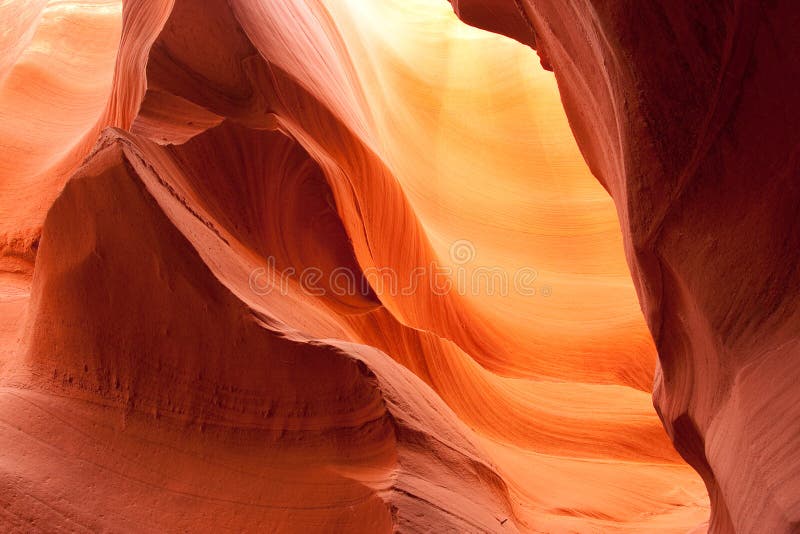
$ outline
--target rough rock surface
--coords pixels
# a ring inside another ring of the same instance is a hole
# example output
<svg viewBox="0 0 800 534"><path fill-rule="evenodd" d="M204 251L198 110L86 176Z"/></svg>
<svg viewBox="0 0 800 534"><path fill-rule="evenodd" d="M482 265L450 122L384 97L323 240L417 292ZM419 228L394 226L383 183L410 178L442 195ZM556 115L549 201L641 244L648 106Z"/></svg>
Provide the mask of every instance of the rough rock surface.
<svg viewBox="0 0 800 534"><path fill-rule="evenodd" d="M678 451L703 476L712 502L711 532L797 532L800 527L800 423L798 345L800 274L797 260L800 247L800 147L796 133L800 124L800 107L795 96L800 85L800 8L791 0L764 2L619 2L527 0L451 0L456 12L468 23L519 38L519 28L527 26L534 30L533 46L555 73L570 123L589 167L614 197L623 233L626 253L643 310L658 349L660 363L654 387L654 403Z"/></svg>

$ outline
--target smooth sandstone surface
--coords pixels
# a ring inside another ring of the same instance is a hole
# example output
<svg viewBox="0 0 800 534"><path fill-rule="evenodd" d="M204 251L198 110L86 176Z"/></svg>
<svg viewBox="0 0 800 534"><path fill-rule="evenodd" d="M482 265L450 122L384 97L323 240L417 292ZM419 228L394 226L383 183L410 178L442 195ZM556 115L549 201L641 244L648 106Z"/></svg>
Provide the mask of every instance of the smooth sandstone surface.
<svg viewBox="0 0 800 534"><path fill-rule="evenodd" d="M711 500L710 532L797 532L800 527L800 426L798 422L798 287L797 253L800 242L800 202L797 131L800 111L795 95L800 84L800 35L796 30L800 15L796 2L659 2L655 3L529 0L452 0L454 10L468 23L511 36L536 48L544 64L554 71L572 129L590 168L615 199L627 255L641 304L660 355L653 396L655 405L677 449L704 478ZM528 26L530 33L520 40L519 28Z"/></svg>
<svg viewBox="0 0 800 534"><path fill-rule="evenodd" d="M714 532L791 532L797 521L792 352L795 280L791 251L796 250L793 141L758 119L769 114L786 134L796 118L784 97L798 78L789 59L791 10L778 2L762 18L781 25L760 33L744 11L683 13L676 6L653 11L645 29L629 10L572 3L409 0L203 0L136 0L121 2L1 2L0 256L0 522L7 531L120 531L683 532L706 529L710 493ZM458 288L482 269L513 276L523 268L531 276L533 294ZM397 291L379 281L339 295L335 274L387 272L415 290ZM451 292L435 291L430 264L450 269ZM301 275L310 268L320 274L319 291L309 292ZM651 405L655 369L655 402L668 433ZM520 42L469 27L464 21Z"/></svg>

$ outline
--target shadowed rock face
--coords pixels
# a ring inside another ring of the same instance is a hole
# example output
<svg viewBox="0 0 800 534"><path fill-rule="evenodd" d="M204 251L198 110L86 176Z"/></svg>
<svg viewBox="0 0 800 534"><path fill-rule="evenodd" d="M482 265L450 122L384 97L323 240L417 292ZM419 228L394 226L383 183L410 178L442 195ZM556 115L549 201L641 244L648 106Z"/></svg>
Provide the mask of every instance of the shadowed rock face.
<svg viewBox="0 0 800 534"><path fill-rule="evenodd" d="M554 71L573 132L590 169L613 196L623 232L626 254L643 311L657 346L660 362L654 385L654 404L679 453L703 476L712 502L711 532L795 532L800 524L800 365L798 339L800 291L800 142L800 105L795 97L800 84L800 12L795 2L616 2L528 0L452 0L453 7L465 22L513 37L536 48L544 63ZM524 27L533 28L533 36L520 34Z"/></svg>

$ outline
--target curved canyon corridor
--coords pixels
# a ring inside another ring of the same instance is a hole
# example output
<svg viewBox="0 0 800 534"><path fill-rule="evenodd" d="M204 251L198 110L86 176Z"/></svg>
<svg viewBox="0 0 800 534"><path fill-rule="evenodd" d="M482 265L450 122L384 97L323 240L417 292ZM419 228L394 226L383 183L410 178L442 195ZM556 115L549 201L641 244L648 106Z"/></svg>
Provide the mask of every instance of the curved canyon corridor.
<svg viewBox="0 0 800 534"><path fill-rule="evenodd" d="M800 533L800 57L800 6L793 0L651 1L613 0L0 0L0 532L121 532Z"/></svg>

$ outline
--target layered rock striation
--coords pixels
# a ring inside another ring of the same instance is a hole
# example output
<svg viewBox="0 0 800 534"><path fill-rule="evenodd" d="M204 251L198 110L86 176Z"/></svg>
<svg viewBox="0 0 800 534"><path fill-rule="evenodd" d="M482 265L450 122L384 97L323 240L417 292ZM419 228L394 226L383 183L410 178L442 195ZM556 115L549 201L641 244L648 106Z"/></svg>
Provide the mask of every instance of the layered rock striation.
<svg viewBox="0 0 800 534"><path fill-rule="evenodd" d="M707 209L671 211L660 202L669 184L623 158L652 163L653 140L626 149L628 123L612 115L594 76L626 83L621 74L582 65L565 49L547 50L539 16L515 3L459 3L455 10L468 21L536 47L558 75L569 125L550 74L539 70L528 47L461 24L447 4L423 1L204 1L132 0L121 3L17 2L0 6L7 51L0 60L3 157L0 278L0 482L1 522L11 530L205 531L686 532L708 519L708 502L702 481L677 452L699 470L715 505L711 528L752 528L724 510L733 487L756 519L786 530L792 522L791 478L774 469L759 475L770 491L719 476L720 466L736 462L750 432L765 440L778 430L750 425L777 397L762 395L759 365L775 365L787 349L755 334L769 331L790 338L792 316L775 288L791 278L765 278L757 293L744 293L754 307L772 297L768 315L734 315L721 299L712 317L695 284L721 294L722 280L758 265L712 263L735 260L738 249L712 232L750 243L737 229L747 218L712 224L734 201L721 196L710 204L687 173L685 196ZM675 231L640 247L641 228L690 213L706 241ZM749 480L751 470L779 466L790 438L760 449L735 476ZM649 400L657 356L636 300L635 283L659 348L658 408L679 451L672 447ZM720 324L739 332L741 366L722 367ZM512 284L506 292L458 284L502 272ZM789 217L792 196L784 192L761 217ZM689 112L677 106L648 117L662 129ZM775 232L757 243L779 255L792 246ZM586 77L590 104L559 71ZM790 395L792 374L784 369L774 395ZM626 117L636 126L640 103L631 98ZM658 255L665 243L678 248L670 263ZM512 283L519 272L528 274L526 292ZM712 124L706 134L709 148L722 130ZM715 249L700 257L691 247L701 242ZM632 192L633 171L649 178ZM697 266L714 264L719 282ZM580 153L617 203L589 173ZM755 357L756 342L773 352ZM709 359L695 364L700 345Z"/></svg>
<svg viewBox="0 0 800 534"><path fill-rule="evenodd" d="M703 5L686 2L642 4L632 3L452 0L456 12L468 23L513 37L536 48L543 64L554 71L573 132L590 168L615 199L629 263L641 305L660 355L654 390L654 404L678 451L702 475L712 500L711 532L795 532L800 526L800 427L797 423L798 290L800 279L796 260L800 236L797 128L800 124L800 108L792 97L800 83L800 37L794 29L800 18L794 2L731 2Z"/></svg>

